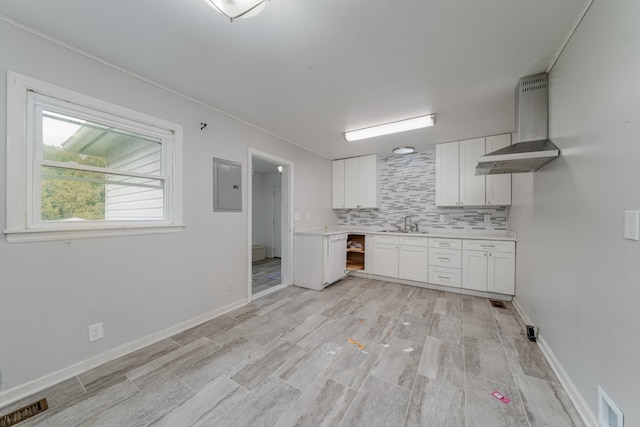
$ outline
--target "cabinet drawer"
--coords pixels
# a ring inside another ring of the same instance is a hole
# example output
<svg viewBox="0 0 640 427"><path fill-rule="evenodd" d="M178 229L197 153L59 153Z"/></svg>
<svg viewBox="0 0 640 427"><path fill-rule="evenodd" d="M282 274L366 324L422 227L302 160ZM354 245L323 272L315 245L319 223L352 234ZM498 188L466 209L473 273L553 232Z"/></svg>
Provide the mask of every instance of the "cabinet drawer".
<svg viewBox="0 0 640 427"><path fill-rule="evenodd" d="M433 248L429 248L429 266L435 266L457 268L461 268L461 259L462 259L460 250L445 249Z"/></svg>
<svg viewBox="0 0 640 427"><path fill-rule="evenodd" d="M429 238L429 247L432 248L456 249L461 249L462 245L461 240L459 239L435 238Z"/></svg>
<svg viewBox="0 0 640 427"><path fill-rule="evenodd" d="M500 252L515 253L515 242L511 241L503 241L481 240L463 240L463 249L466 250L489 251L496 252Z"/></svg>
<svg viewBox="0 0 640 427"><path fill-rule="evenodd" d="M404 246L413 246L428 247L429 245L429 239L425 237L399 237L398 241L399 245Z"/></svg>
<svg viewBox="0 0 640 427"><path fill-rule="evenodd" d="M435 267L430 264L429 271L429 283L449 286L456 287L461 287L461 270L459 269L443 267Z"/></svg>
<svg viewBox="0 0 640 427"><path fill-rule="evenodd" d="M375 235L374 238L374 243L377 244L384 244L397 245L398 243L398 237L396 236L380 235Z"/></svg>

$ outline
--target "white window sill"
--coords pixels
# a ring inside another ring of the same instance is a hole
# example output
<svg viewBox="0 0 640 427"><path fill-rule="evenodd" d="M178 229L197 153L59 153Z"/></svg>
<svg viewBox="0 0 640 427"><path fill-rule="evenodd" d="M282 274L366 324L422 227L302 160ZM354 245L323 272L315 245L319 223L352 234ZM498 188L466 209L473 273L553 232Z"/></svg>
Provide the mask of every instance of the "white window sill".
<svg viewBox="0 0 640 427"><path fill-rule="evenodd" d="M183 231L185 225L165 225L139 226L104 228L90 228L39 229L5 230L4 233L6 235L7 243L23 243L62 240L68 240L109 237L127 236L157 234L172 233Z"/></svg>

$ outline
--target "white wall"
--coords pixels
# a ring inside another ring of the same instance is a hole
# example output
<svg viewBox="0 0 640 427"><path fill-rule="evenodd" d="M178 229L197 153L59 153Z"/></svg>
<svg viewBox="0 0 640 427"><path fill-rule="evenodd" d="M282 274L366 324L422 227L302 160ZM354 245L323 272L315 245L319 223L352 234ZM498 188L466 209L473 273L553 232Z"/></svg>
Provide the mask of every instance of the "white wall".
<svg viewBox="0 0 640 427"><path fill-rule="evenodd" d="M534 174L513 175L513 202L508 223L518 234L517 300L540 330L541 334L593 412L597 414L597 386L601 385L625 414L625 426L640 426L640 345L637 338L640 321L640 242L623 240L623 211L640 209L640 26L640 3L636 0L596 0L550 74L550 138L561 149L561 157Z"/></svg>
<svg viewBox="0 0 640 427"><path fill-rule="evenodd" d="M97 355L108 350L236 302L246 300L248 287L248 203L246 175L248 146L293 161L295 166L295 209L312 213L312 220L299 222L300 227L338 223L330 207L330 162L227 117L6 23L0 20L0 76L4 81L7 69L94 97L184 125L184 220L187 226L183 232L173 234L16 244L7 244L4 235L0 237L0 376L0 392L7 396L8 390ZM212 160L213 156L243 163L243 213L212 212ZM0 115L0 224L6 224L6 160L5 147L6 119L4 113ZM104 321L105 338L91 344L87 343L87 325ZM0 85L0 101L4 106L7 86L3 81ZM224 286L228 280L233 280L233 291L227 292ZM200 130L200 122L208 123L206 129Z"/></svg>

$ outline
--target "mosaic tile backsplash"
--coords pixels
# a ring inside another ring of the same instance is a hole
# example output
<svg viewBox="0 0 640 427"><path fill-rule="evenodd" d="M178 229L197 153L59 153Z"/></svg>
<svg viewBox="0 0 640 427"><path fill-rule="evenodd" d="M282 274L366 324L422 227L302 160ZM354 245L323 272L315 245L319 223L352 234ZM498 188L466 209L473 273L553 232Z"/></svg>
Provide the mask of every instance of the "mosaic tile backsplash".
<svg viewBox="0 0 640 427"><path fill-rule="evenodd" d="M379 209L336 209L340 225L359 226L372 226L392 229L397 226L404 227L404 217L411 215L414 223L418 223L421 229L434 228L496 230L507 230L508 207L459 207L444 208L435 206L435 150L401 156L392 156L380 159L380 186ZM483 221L486 214L490 215L491 221L487 223ZM445 221L440 223L439 218L441 214L445 215Z"/></svg>

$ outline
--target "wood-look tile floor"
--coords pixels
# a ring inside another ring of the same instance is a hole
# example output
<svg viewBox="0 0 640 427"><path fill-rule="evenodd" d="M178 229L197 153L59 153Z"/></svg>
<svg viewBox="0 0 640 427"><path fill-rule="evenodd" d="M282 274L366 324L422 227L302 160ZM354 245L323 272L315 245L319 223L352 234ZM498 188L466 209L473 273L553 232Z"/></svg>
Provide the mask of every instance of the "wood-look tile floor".
<svg viewBox="0 0 640 427"><path fill-rule="evenodd" d="M292 286L262 298L253 303L68 380L0 411L0 415L37 398L47 397L51 409L19 426L306 426L435 426L486 427L583 426L581 419L537 345L526 340L523 323L509 302L506 309L492 308L487 299L473 297L360 278L350 277L320 292ZM491 395L496 390L512 400L506 405Z"/></svg>
<svg viewBox="0 0 640 427"><path fill-rule="evenodd" d="M265 290L272 288L281 284L281 258L266 258L266 259L252 263L252 293L256 294Z"/></svg>

